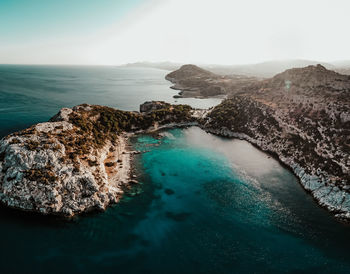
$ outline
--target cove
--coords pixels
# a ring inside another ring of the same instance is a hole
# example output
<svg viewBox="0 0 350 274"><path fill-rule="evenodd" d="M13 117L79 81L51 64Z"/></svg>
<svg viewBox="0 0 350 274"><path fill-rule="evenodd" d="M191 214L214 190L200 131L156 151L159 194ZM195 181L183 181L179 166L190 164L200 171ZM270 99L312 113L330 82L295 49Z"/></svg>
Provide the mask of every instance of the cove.
<svg viewBox="0 0 350 274"><path fill-rule="evenodd" d="M175 272L224 273L266 273L297 272L301 271L323 273L330 272L345 273L349 271L350 263L347 248L350 238L348 227L335 221L332 216L318 206L299 184L295 176L268 155L261 152L245 141L224 139L208 134L195 126L184 130L175 129L164 132L161 141L145 135L138 137L135 142L137 149L148 151L142 155L140 159L146 182L154 187L154 197L144 220L140 221L134 231L142 239L151 243L152 253L156 252L157 263L151 262L149 268L162 272L169 271L169 266L177 267Z"/></svg>
<svg viewBox="0 0 350 274"><path fill-rule="evenodd" d="M197 127L166 130L153 135L137 135L130 140L132 147L145 152L135 156L134 165L140 183L130 189L119 203L110 207L106 212L80 216L68 222L60 219L49 218L1 208L0 215L2 222L0 233L7 236L2 238L1 266L4 273L23 273L31 271L38 273L62 273L67 272L102 273L291 273L295 272L322 273L349 273L350 269L348 246L350 239L349 227L338 222L326 211L319 207L302 188L295 177L275 160L244 141L225 139L207 133Z"/></svg>

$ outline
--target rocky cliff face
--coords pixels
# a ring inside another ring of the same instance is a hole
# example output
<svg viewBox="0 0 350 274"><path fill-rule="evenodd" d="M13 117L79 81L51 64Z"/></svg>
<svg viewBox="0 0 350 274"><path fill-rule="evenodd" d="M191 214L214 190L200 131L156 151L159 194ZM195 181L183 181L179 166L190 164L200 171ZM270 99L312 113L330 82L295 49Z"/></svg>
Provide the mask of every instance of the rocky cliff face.
<svg viewBox="0 0 350 274"><path fill-rule="evenodd" d="M72 109L64 108L48 122L35 125L23 131L11 134L0 141L0 201L4 204L14 208L38 212L44 214L53 214L65 216L71 216L84 212L97 209L103 210L111 203L117 202L123 193L122 187L129 182L130 164L130 153L127 148L127 134L164 124L171 123L191 122L193 119L191 115L189 106L173 106L164 103L154 102L164 107L143 114L132 112L121 111L107 107L86 105L77 106Z"/></svg>
<svg viewBox="0 0 350 274"><path fill-rule="evenodd" d="M258 82L251 85L213 109L203 122L204 127L209 131L224 136L243 138L255 144L264 150L272 153L293 170L300 180L305 189L309 191L320 204L336 214L338 218L350 219L350 114L350 80L349 76L338 74L319 65L298 69L291 69L270 79Z"/></svg>

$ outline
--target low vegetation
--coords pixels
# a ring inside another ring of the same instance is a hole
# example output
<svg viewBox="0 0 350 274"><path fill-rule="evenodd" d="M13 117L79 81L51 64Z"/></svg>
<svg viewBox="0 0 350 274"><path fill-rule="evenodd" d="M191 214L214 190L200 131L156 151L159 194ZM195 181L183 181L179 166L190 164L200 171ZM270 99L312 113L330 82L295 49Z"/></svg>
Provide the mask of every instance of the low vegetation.
<svg viewBox="0 0 350 274"><path fill-rule="evenodd" d="M69 138L62 134L59 139L65 146L67 151L71 153L71 158L81 155L88 154L92 148L100 148L104 146L107 141L115 142L117 135L124 131L128 132L136 130L145 130L157 123L161 125L164 124L176 122L187 122L193 120L190 113L191 107L186 105L177 105L173 106L169 104L164 103L164 107L144 114L133 112L123 111L103 106L90 106L93 109L85 110L83 104L81 109L72 113L70 116L70 122L76 127L75 134L70 134Z"/></svg>
<svg viewBox="0 0 350 274"><path fill-rule="evenodd" d="M56 174L53 169L53 166L49 165L45 166L47 167L41 168L33 168L25 171L25 178L31 181L33 181L46 184L52 183L58 180L58 178L56 175Z"/></svg>

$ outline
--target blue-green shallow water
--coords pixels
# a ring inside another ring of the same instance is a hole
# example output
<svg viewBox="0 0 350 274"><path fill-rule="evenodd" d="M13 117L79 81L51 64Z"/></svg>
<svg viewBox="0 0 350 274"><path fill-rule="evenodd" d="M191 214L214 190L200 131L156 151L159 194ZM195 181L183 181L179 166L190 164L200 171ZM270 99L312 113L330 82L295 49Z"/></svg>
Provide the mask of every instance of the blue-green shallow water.
<svg viewBox="0 0 350 274"><path fill-rule="evenodd" d="M85 273L350 273L350 255L348 251L350 238L349 227L336 222L325 210L319 208L298 184L294 176L275 161L243 141L222 139L208 134L195 127L187 129L174 129L165 132L161 140L145 135L136 137L131 141L136 148L147 152L137 156L135 160L140 182L119 204L111 207L104 213L89 214L68 222L20 213L4 209L0 211L2 243L1 262L2 269L12 273L23 273L31 271L38 273L74 273L78 272Z"/></svg>
<svg viewBox="0 0 350 274"><path fill-rule="evenodd" d="M336 222L332 216L318 206L302 189L293 175L279 164L244 141L223 139L208 134L195 127L165 131L160 141L150 136L137 136L131 141L137 149L149 151L136 157L135 166L141 183L122 199L120 203L109 208L106 212L81 216L69 222L0 208L0 268L1 273L350 273L350 227ZM168 89L169 84L163 80L166 71L99 67L54 67L0 66L0 127L3 135L31 124L48 119L62 106L70 106L83 102L102 104L128 109L137 109L139 103L145 100L155 99L170 100L174 93ZM202 105L214 102L194 100L190 103ZM69 82L69 77L76 79Z"/></svg>

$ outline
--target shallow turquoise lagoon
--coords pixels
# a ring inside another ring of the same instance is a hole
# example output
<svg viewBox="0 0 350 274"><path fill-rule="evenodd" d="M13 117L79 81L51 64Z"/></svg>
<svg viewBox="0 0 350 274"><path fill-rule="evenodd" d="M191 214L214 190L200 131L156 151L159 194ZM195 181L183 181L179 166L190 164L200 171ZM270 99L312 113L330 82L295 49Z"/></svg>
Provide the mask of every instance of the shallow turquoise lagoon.
<svg viewBox="0 0 350 274"><path fill-rule="evenodd" d="M151 261L150 268L165 271L174 266L178 272L223 273L252 273L297 272L301 271L313 273L346 273L350 270L349 257L347 250L350 235L347 227L338 223L326 212L318 207L299 185L295 177L277 162L244 141L222 139L206 133L195 127L183 130L176 129L165 132L163 138L159 141L149 136L141 136L135 140L135 148L146 151L140 158L146 182L154 187L152 201L145 219L140 222L134 230L140 238L151 243L148 247L157 254L157 263Z"/></svg>
<svg viewBox="0 0 350 274"><path fill-rule="evenodd" d="M25 273L30 270L39 273L130 273L326 273L349 273L350 269L348 246L350 239L349 227L336 222L332 216L318 206L302 189L294 176L277 162L244 141L223 139L206 133L198 128L193 127L186 129L175 129L162 132L161 137L144 135L135 137L131 141L135 148L146 152L136 156L134 162L140 183L128 191L120 203L112 206L106 212L77 217L70 222L1 208L0 212L2 243L0 262L4 273Z"/></svg>

